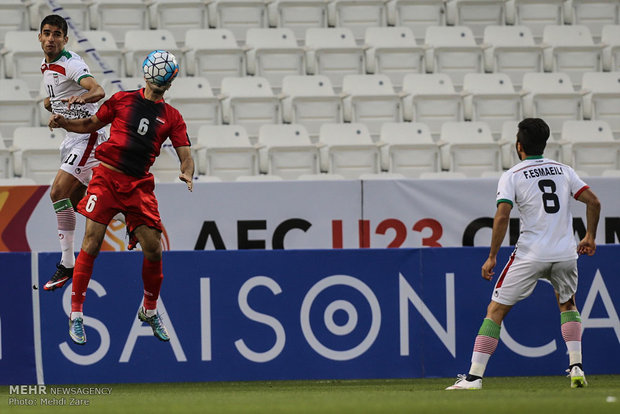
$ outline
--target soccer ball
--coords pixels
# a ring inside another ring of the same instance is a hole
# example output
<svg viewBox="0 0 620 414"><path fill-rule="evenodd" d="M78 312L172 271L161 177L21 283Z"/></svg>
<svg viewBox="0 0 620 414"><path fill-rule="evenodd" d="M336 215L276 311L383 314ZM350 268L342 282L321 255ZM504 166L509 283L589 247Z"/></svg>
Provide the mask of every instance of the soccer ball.
<svg viewBox="0 0 620 414"><path fill-rule="evenodd" d="M148 55L144 61L142 66L145 79L149 82L159 86L165 85L169 83L177 76L179 69L175 56L171 53L163 50L155 50Z"/></svg>

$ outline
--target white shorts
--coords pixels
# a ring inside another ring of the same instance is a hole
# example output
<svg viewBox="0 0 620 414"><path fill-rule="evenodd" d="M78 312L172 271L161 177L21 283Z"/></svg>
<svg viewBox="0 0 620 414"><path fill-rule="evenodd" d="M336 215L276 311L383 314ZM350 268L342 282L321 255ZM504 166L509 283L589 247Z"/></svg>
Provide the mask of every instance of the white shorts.
<svg viewBox="0 0 620 414"><path fill-rule="evenodd" d="M496 302L511 306L531 295L536 285L537 281L541 278L548 279L554 287L555 292L559 294L559 299L560 303L565 303L576 293L578 281L577 264L577 259L558 262L535 262L528 260L515 257L515 253L513 253L498 279L492 294L491 299Z"/></svg>
<svg viewBox="0 0 620 414"><path fill-rule="evenodd" d="M92 176L92 168L98 165L99 161L95 157L95 149L97 145L107 139L106 130L102 129L90 134L78 134L68 132L60 147L62 163L60 169L74 176L83 184L87 186Z"/></svg>

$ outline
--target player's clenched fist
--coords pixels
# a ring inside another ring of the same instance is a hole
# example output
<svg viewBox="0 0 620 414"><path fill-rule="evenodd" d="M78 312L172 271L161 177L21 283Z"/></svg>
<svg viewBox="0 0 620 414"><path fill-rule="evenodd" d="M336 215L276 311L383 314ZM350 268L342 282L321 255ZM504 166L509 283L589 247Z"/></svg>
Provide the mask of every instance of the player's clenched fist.
<svg viewBox="0 0 620 414"><path fill-rule="evenodd" d="M62 115L58 114L52 114L50 117L48 124L50 130L54 128L63 128L64 125L66 120Z"/></svg>

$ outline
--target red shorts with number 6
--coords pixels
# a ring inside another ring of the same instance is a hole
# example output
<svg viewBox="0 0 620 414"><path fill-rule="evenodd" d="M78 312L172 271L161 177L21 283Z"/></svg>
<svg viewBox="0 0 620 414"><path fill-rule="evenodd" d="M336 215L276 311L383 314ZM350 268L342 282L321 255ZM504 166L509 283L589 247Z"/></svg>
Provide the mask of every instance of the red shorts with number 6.
<svg viewBox="0 0 620 414"><path fill-rule="evenodd" d="M142 224L162 231L161 219L158 210L158 204L154 192L154 177L149 173L145 178L136 178L110 169L102 165L93 168L93 176L89 184L86 195L78 205L78 212L96 222L107 225L118 212L125 214L126 225L130 233Z"/></svg>

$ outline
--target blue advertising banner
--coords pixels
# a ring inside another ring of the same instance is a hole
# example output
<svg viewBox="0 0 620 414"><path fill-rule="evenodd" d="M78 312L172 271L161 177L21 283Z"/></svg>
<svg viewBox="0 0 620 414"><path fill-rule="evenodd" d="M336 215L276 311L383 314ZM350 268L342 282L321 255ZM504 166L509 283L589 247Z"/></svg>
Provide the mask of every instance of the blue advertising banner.
<svg viewBox="0 0 620 414"><path fill-rule="evenodd" d="M0 291L0 385L37 383L35 358L32 291L31 274L31 253L0 253L0 283L2 287Z"/></svg>
<svg viewBox="0 0 620 414"><path fill-rule="evenodd" d="M83 383L345 378L450 377L468 370L474 340L488 304L493 284L480 278L480 269L489 248L445 248L437 249L404 249L165 252L164 257L164 279L159 306L172 338L168 344L157 341L150 328L136 319L142 299L141 253L103 253L97 259L84 306L87 344L79 347L69 340L67 320L70 308L71 285L59 291L40 294L43 367L46 384ZM560 317L551 285L541 281L533 295L516 306L506 319L499 347L490 362L486 375L560 375L569 363L560 331ZM614 303L619 303L618 246L600 246L595 256L579 259L580 283L577 301L583 320L584 365L588 374L620 373L620 323ZM55 254L39 254L39 269L52 269L58 258ZM498 274L512 249L503 247L498 262Z"/></svg>

